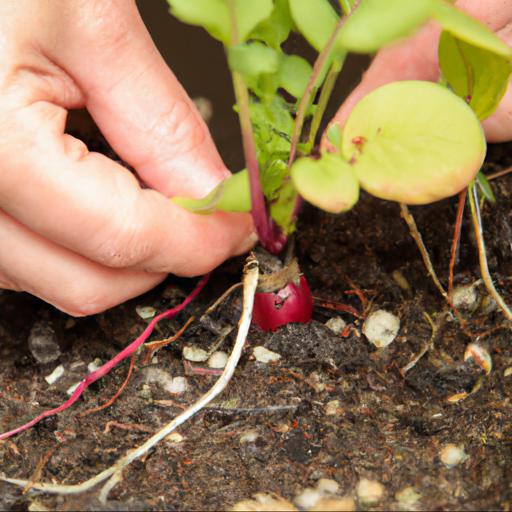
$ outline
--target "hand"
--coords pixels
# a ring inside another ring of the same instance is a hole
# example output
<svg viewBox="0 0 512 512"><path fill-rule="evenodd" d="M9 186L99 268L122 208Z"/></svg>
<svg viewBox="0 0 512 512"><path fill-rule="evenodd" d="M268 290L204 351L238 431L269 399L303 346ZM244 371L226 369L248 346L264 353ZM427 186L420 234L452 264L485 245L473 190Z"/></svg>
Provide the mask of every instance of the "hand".
<svg viewBox="0 0 512 512"><path fill-rule="evenodd" d="M395 81L416 79L436 81L439 75L437 48L440 30L437 24L430 23L413 36L405 40L378 52L358 87L354 90L341 107L333 120L343 125L353 107L360 99L373 90L382 85ZM512 46L512 0L481 0L477 2L470 0L460 0L455 3L460 9L484 23L508 44ZM512 140L512 87L509 83L508 89L498 108L494 114L482 123L488 140L492 142Z"/></svg>
<svg viewBox="0 0 512 512"><path fill-rule="evenodd" d="M192 103L159 54L141 20L133 0L56 0L41 2L30 0L5 0L0 3L0 259L0 287L27 291L76 316L99 312L152 288L170 272L186 277L205 273L233 254L244 252L254 241L250 217L245 214L219 214L204 216L190 214L168 201L170 195L203 196L229 173L217 153L206 127ZM90 152L82 142L64 132L67 110L86 107L103 133L120 157L133 166L148 188L142 190L131 172L102 155Z"/></svg>

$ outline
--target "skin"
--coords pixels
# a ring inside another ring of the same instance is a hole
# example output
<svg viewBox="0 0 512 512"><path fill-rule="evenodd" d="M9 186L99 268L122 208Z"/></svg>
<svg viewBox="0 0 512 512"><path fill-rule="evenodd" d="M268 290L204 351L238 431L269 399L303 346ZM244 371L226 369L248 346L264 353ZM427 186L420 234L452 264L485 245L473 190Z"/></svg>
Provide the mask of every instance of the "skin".
<svg viewBox="0 0 512 512"><path fill-rule="evenodd" d="M0 287L29 292L75 316L97 313L150 289L171 273L188 277L208 272L230 256L247 251L255 240L251 218L245 214L193 215L170 203L168 197L176 194L197 197L203 196L230 173L225 167L198 112L158 52L139 15L133 0L3 0L0 4L0 197ZM120 165L102 155L88 151L84 143L64 132L68 109L86 108L118 155L132 166L148 188L141 188L137 178Z"/></svg>
<svg viewBox="0 0 512 512"><path fill-rule="evenodd" d="M419 79L433 81L438 80L439 72L437 53L437 48L440 32L439 25L431 23L421 29L413 36L378 52L360 83L339 109L333 121L339 124L343 125L353 107L367 94L382 85L399 80ZM460 9L484 23L508 44L512 46L512 0L460 0L454 3ZM488 142L502 142L512 139L512 84L508 89L498 108L494 114L483 122L483 125Z"/></svg>

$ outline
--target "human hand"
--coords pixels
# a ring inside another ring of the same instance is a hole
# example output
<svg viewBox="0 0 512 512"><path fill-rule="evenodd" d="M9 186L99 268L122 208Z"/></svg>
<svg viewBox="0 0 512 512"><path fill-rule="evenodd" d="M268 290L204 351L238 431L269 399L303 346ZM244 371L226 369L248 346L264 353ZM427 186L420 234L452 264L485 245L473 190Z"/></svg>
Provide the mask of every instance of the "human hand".
<svg viewBox="0 0 512 512"><path fill-rule="evenodd" d="M203 196L229 174L215 148L206 127L192 103L155 48L132 0L54 0L45 3L28 0L5 0L0 3L0 234L0 287L27 291L76 316L96 313L152 288L170 272L186 277L205 273L233 254L244 252L255 242L249 215L220 213L206 216L193 215L172 204L167 197L173 195ZM131 172L101 154L89 152L82 142L64 132L67 110L86 107L111 145L123 160L132 165L148 188L142 190Z"/></svg>
<svg viewBox="0 0 512 512"><path fill-rule="evenodd" d="M367 94L378 87L394 81L419 79L423 80L436 81L439 76L439 70L437 54L437 48L440 32L439 26L432 22L423 28L415 35L394 45L379 51L358 86L349 96L338 111L333 121L343 125L353 107ZM512 0L483 0L476 2L469 0L459 0L454 5L484 23L508 44L512 46ZM493 142L500 142L512 139L512 85L510 84L500 104L494 114L484 121L483 125L488 141Z"/></svg>

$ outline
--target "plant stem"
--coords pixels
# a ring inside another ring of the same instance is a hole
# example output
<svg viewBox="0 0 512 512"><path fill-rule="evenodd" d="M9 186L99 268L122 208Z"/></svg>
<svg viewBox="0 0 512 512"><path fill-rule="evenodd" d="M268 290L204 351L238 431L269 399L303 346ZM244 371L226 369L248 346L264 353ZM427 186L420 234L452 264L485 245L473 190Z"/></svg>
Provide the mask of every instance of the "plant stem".
<svg viewBox="0 0 512 512"><path fill-rule="evenodd" d="M512 320L512 312L500 294L495 287L488 266L485 244L483 233L483 227L481 217L477 191L474 180L468 187L469 193L468 195L472 218L477 244L480 266L481 273L483 281L488 291L505 315L508 320Z"/></svg>
<svg viewBox="0 0 512 512"><path fill-rule="evenodd" d="M401 215L407 224L411 235L415 241L420 252L425 266L434 283L444 298L450 303L448 295L441 283L435 271L428 253L427 249L424 244L422 237L418 229L414 219L406 204L400 204Z"/></svg>
<svg viewBox="0 0 512 512"><path fill-rule="evenodd" d="M240 72L232 71L232 77L236 100L238 106L245 160L249 175L251 199L251 212L260 242L265 249L275 254L281 251L286 241L285 236L271 218L267 207L260 180L259 168L250 113L250 102L248 89ZM236 23L235 8L233 0L229 0L229 4L232 27L232 35L231 42L233 46L238 44L238 31Z"/></svg>
<svg viewBox="0 0 512 512"><path fill-rule="evenodd" d="M307 146L309 151L314 146L317 133L330 98L337 79L342 68L345 58L341 59L335 59L329 71L321 91L320 96L312 121Z"/></svg>
<svg viewBox="0 0 512 512"><path fill-rule="evenodd" d="M452 299L453 285L454 269L456 260L457 252L459 245L461 232L462 220L467 194L467 190L465 189L459 193L459 201L458 203L456 220L452 242L449 270L448 296Z"/></svg>
<svg viewBox="0 0 512 512"><path fill-rule="evenodd" d="M334 30L326 44L318 56L315 62L312 73L298 107L291 143L290 155L288 165L290 167L295 159L297 150L297 146L299 141L307 111L313 96L316 92L317 88L316 82L328 59L334 46L338 35L341 29L349 16L342 16L338 22ZM360 0L355 0L352 12L358 7Z"/></svg>

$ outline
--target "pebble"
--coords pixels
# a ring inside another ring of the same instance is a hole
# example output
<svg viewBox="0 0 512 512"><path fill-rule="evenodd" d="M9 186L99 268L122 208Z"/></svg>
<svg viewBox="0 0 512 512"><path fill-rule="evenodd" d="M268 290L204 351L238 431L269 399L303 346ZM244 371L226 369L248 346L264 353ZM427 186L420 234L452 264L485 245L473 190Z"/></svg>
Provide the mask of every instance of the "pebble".
<svg viewBox="0 0 512 512"><path fill-rule="evenodd" d="M412 487L407 487L399 491L395 494L395 498L399 504L400 508L404 510L411 510L415 505L421 498L421 495Z"/></svg>
<svg viewBox="0 0 512 512"><path fill-rule="evenodd" d="M255 430L249 430L249 431L242 433L239 440L240 444L244 444L253 443L258 439L259 435L259 433Z"/></svg>
<svg viewBox="0 0 512 512"><path fill-rule="evenodd" d="M321 492L317 489L311 488L306 488L294 498L294 502L299 508L308 510L315 506L320 500L323 496Z"/></svg>
<svg viewBox="0 0 512 512"><path fill-rule="evenodd" d="M259 362L266 364L278 361L281 357L281 355L277 353L267 349L262 346L258 346L253 349L254 358Z"/></svg>
<svg viewBox="0 0 512 512"><path fill-rule="evenodd" d="M243 500L235 504L231 509L232 512L296 512L297 508L291 503L283 498L264 493L258 493L254 495L254 499L249 499Z"/></svg>
<svg viewBox="0 0 512 512"><path fill-rule="evenodd" d="M334 333L338 335L342 333L346 326L347 325L345 321L340 317L336 316L331 318L325 322L325 326L329 329Z"/></svg>
<svg viewBox="0 0 512 512"><path fill-rule="evenodd" d="M326 415L329 416L336 416L340 414L341 409L339 400L331 400L325 405L324 410Z"/></svg>
<svg viewBox="0 0 512 512"><path fill-rule="evenodd" d="M183 435L177 432L173 432L167 436L166 437L165 439L168 443L173 444L177 444L181 443L184 439Z"/></svg>
<svg viewBox="0 0 512 512"><path fill-rule="evenodd" d="M222 351L216 351L209 357L208 362L208 367L216 369L223 369L226 365L228 358L228 354Z"/></svg>
<svg viewBox="0 0 512 512"><path fill-rule="evenodd" d="M352 512L356 511L356 505L354 500L349 495L344 497L337 498L333 497L325 497L320 499L309 511L314 512Z"/></svg>
<svg viewBox="0 0 512 512"><path fill-rule="evenodd" d="M396 316L384 310L377 310L370 314L364 323L362 331L369 341L378 348L382 348L388 346L397 336L400 326L400 319Z"/></svg>
<svg viewBox="0 0 512 512"><path fill-rule="evenodd" d="M512 375L512 367L509 367L505 369L503 375L504 377L508 377Z"/></svg>
<svg viewBox="0 0 512 512"><path fill-rule="evenodd" d="M383 496L384 492L384 487L380 482L363 478L358 482L356 491L359 502L364 506L377 504Z"/></svg>
<svg viewBox="0 0 512 512"><path fill-rule="evenodd" d="M96 358L86 366L89 373L91 373L98 370L102 365L103 363L101 359L100 358Z"/></svg>
<svg viewBox="0 0 512 512"><path fill-rule="evenodd" d="M446 467L450 468L454 467L467 460L469 457L464 450L464 446L459 446L452 443L449 443L442 448L440 452L439 457L441 461Z"/></svg>
<svg viewBox="0 0 512 512"><path fill-rule="evenodd" d="M471 312L477 309L479 302L479 295L477 291L478 282L468 285L461 285L457 286L453 289L452 298L452 302L454 307L462 310Z"/></svg>
<svg viewBox="0 0 512 512"><path fill-rule="evenodd" d="M45 379L49 385L53 384L63 376L65 372L64 366L62 365L58 365L49 375L45 376Z"/></svg>
<svg viewBox="0 0 512 512"><path fill-rule="evenodd" d="M317 488L321 493L326 494L335 494L339 492L339 485L335 480L324 478L320 478L317 483Z"/></svg>
<svg viewBox="0 0 512 512"><path fill-rule="evenodd" d="M203 362L207 361L209 357L207 351L198 347L194 346L185 346L183 349L183 356L186 360L194 362Z"/></svg>
<svg viewBox="0 0 512 512"><path fill-rule="evenodd" d="M60 357L61 353L59 345L58 345L55 331L49 323L45 321L37 321L31 328L28 338L28 345L31 353L38 363L45 364L55 361Z"/></svg>
<svg viewBox="0 0 512 512"><path fill-rule="evenodd" d="M164 390L169 393L176 395L184 394L187 389L187 382L186 378L181 376L173 378L170 374L161 368L148 367L144 369L144 379L146 383L156 383Z"/></svg>
<svg viewBox="0 0 512 512"><path fill-rule="evenodd" d="M149 319L153 318L156 314L157 310L153 307L149 306L136 306L135 310L138 315L143 319Z"/></svg>
<svg viewBox="0 0 512 512"><path fill-rule="evenodd" d="M410 291L412 289L411 288L409 283L403 274L398 270L396 270L392 272L392 277L393 279L402 290L406 291Z"/></svg>

